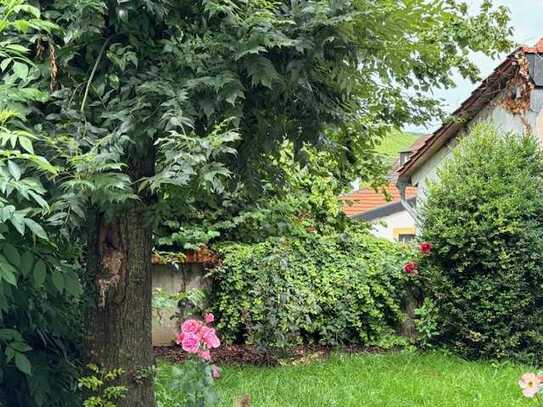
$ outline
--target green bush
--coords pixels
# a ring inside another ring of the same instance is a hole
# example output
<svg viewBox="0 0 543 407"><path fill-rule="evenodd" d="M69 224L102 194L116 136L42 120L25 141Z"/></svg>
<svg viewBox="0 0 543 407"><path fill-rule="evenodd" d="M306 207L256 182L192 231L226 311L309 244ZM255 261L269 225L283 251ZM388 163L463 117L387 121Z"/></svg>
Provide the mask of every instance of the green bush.
<svg viewBox="0 0 543 407"><path fill-rule="evenodd" d="M300 344L315 343L330 345L343 344L389 347L403 342L395 333L403 318L402 303L407 279L402 270L405 251L398 245L369 236L366 230L352 228L343 233L321 235L314 233L307 233L300 237L272 239L256 244L231 244L222 246L219 250L225 260L214 273L216 285L214 305L219 316L221 337L231 342L238 342L284 348Z"/></svg>
<svg viewBox="0 0 543 407"><path fill-rule="evenodd" d="M447 160L439 173L439 181L429 186L428 198L423 207L422 217L423 239L433 244L432 255L424 259L421 265L421 276L427 298L421 310L420 330L431 342L444 345L467 357L512 358L527 360L540 356L543 343L543 160L535 140L529 136L501 135L493 128L485 124L474 128L455 150L451 159Z"/></svg>

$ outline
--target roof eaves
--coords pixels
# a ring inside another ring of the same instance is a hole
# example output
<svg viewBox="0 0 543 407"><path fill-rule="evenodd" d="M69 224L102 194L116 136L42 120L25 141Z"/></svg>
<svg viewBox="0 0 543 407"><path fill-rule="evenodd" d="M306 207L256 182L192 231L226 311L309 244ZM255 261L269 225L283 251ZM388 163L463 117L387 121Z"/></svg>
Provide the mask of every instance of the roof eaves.
<svg viewBox="0 0 543 407"><path fill-rule="evenodd" d="M372 209L363 213L357 214L351 217L351 219L370 221L377 219L397 213L406 210L400 201L395 201L385 205ZM411 204L416 204L416 197L412 197L406 201Z"/></svg>
<svg viewBox="0 0 543 407"><path fill-rule="evenodd" d="M447 143L447 141L454 137L463 126L466 120L473 118L484 106L489 101L502 89L501 86L510 79L510 75L516 65L516 55L520 52L531 52L529 48L521 47L512 52L494 71L491 75L486 78L472 93L451 116L458 120L452 120L444 124L428 138L424 142L421 146L397 171L399 179L408 180L413 173L418 168L434 153ZM543 41L541 45L543 50Z"/></svg>

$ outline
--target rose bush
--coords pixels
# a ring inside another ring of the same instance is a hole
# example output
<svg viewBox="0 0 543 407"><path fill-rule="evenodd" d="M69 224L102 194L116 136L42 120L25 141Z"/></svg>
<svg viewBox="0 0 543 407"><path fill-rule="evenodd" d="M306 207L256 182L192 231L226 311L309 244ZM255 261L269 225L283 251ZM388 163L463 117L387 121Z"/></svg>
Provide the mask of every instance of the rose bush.
<svg viewBox="0 0 543 407"><path fill-rule="evenodd" d="M215 321L214 314L208 313L203 316L203 321L192 318L186 320L181 324L180 331L177 337L177 344L181 346L183 350L194 357L189 359L183 364L172 366L164 366L159 369L156 382L155 381L158 407L174 405L181 407L193 407L210 406L216 404L218 398L213 385L214 380L220 378L220 370L217 366L210 363L212 358L211 351L220 347L220 341L215 329L208 325ZM181 393L183 397L182 404L180 402Z"/></svg>

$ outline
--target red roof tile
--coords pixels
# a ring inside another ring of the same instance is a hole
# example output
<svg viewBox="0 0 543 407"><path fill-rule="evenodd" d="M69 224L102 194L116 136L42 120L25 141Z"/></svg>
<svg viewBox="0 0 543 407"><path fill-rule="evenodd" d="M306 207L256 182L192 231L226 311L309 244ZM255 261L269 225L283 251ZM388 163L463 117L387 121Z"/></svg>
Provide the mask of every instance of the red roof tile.
<svg viewBox="0 0 543 407"><path fill-rule="evenodd" d="M531 47L522 47L522 51L526 53L543 53L543 38L541 38L535 46Z"/></svg>
<svg viewBox="0 0 543 407"><path fill-rule="evenodd" d="M371 188L367 188L347 194L341 196L340 198L343 202L343 211L348 216L352 216L364 213L374 209L391 203L400 201L400 194L398 189L393 183L389 183L384 189L390 197L387 201L387 197L383 191L377 192ZM406 190L406 198L412 198L416 196L416 187L408 187Z"/></svg>

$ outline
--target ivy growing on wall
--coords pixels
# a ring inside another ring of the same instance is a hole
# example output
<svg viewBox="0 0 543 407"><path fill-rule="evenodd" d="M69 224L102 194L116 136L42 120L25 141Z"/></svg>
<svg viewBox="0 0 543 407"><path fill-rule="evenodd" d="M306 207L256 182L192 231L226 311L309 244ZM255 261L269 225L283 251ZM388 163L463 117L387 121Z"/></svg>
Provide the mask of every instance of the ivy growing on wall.
<svg viewBox="0 0 543 407"><path fill-rule="evenodd" d="M294 238L272 238L257 244L225 244L219 250L224 258L223 263L213 274L216 285L215 297L213 303L219 316L221 334L227 341L284 348L304 344L323 344L327 345L350 344L388 348L406 342L395 334L403 318L402 305L408 280L401 269L406 256L405 250L395 244L372 237L363 229L352 227L341 233L320 234L310 233Z"/></svg>

